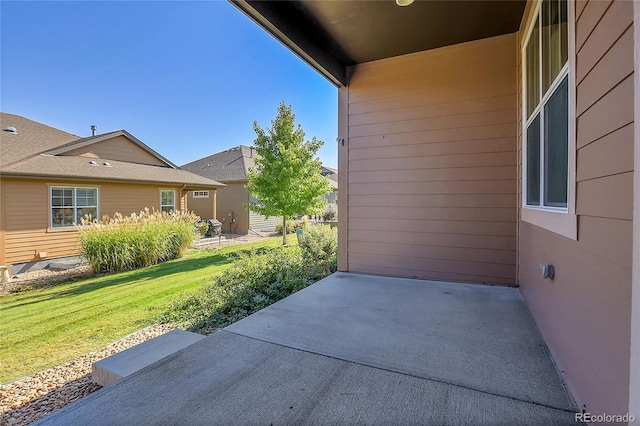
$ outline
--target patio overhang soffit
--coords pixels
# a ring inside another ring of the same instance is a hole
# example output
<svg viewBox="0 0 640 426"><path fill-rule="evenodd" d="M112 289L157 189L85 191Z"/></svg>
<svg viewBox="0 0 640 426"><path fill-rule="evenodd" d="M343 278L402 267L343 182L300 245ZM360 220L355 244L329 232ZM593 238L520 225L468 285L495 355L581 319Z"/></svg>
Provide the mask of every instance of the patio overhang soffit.
<svg viewBox="0 0 640 426"><path fill-rule="evenodd" d="M337 86L347 85L349 78L348 67L362 63L510 33L518 31L525 7L526 0L426 1L418 0L408 7L397 6L394 0L360 1L327 0L305 1L288 0L279 1L229 0L234 5Z"/></svg>

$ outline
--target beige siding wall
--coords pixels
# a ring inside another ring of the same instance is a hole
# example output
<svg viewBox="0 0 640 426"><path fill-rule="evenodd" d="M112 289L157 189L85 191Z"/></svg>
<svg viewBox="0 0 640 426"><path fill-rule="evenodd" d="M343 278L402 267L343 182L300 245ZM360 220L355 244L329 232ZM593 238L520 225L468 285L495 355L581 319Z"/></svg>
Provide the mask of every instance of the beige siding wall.
<svg viewBox="0 0 640 426"><path fill-rule="evenodd" d="M217 219L222 222L224 218L222 229L223 233L230 233L230 228L229 224L231 219L229 213L233 211L237 225L234 232L241 234L247 234L249 227L249 214L244 205L249 202L249 196L247 190L243 187L247 182L222 182L228 186L217 189Z"/></svg>
<svg viewBox="0 0 640 426"><path fill-rule="evenodd" d="M347 105L341 106L341 124L348 126L348 142L339 151L342 161L348 154L348 169L339 174L348 173L348 225L341 206L341 232L348 232L347 270L356 272L441 280L514 285L516 280L517 186L517 126L516 35L508 35L356 66L349 86ZM341 252L341 269L345 269L345 253Z"/></svg>
<svg viewBox="0 0 640 426"><path fill-rule="evenodd" d="M260 229L273 227L277 224L282 222L282 217L273 217L267 218L263 216L250 211L249 214L249 218L250 228L254 230L260 230Z"/></svg>
<svg viewBox="0 0 640 426"><path fill-rule="evenodd" d="M127 215L147 208L159 210L160 202L160 188L152 185L136 185L105 183L51 181L24 179L2 179L3 196L2 201L3 217L2 221L5 240L3 247L6 263L14 264L40 260L36 255L40 252L47 252L47 259L76 255L79 253L78 234L74 229L49 229L50 220L49 213L49 184L75 186L99 187L99 215L111 215L117 212ZM175 189L177 198L179 195L179 188L163 187L163 189Z"/></svg>
<svg viewBox="0 0 640 426"><path fill-rule="evenodd" d="M81 156L130 162L135 163L164 166L168 166L166 164L153 155L141 148L124 136L118 136L113 138L100 142L82 147L65 153L62 155L77 156Z"/></svg>
<svg viewBox="0 0 640 426"><path fill-rule="evenodd" d="M579 406L592 413L626 413L628 409L632 251L633 178L633 96L634 92L633 77L633 4L629 1L591 1L576 3L576 63L577 187L578 241L571 240L525 222L521 223L519 281L522 292ZM537 266L542 263L552 263L557 271L553 282L540 277Z"/></svg>
<svg viewBox="0 0 640 426"><path fill-rule="evenodd" d="M215 200L214 196L215 192L213 190L209 190L209 198L193 198L193 191L188 191L188 210L193 212L197 215L204 219L216 219L215 204Z"/></svg>

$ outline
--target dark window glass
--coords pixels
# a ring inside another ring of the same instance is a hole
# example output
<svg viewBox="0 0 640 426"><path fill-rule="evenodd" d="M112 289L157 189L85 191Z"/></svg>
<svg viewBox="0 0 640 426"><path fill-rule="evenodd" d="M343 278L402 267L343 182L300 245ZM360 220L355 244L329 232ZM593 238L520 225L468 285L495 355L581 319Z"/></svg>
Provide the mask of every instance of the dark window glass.
<svg viewBox="0 0 640 426"><path fill-rule="evenodd" d="M544 0L542 6L542 52L543 56L542 60L543 94L548 90L568 60L568 40L567 23L568 19L567 4L567 0Z"/></svg>
<svg viewBox="0 0 640 426"><path fill-rule="evenodd" d="M65 227L72 226L74 222L74 212L73 208L52 208L52 227Z"/></svg>
<svg viewBox="0 0 640 426"><path fill-rule="evenodd" d="M544 187L545 199L544 206L567 207L568 155L568 80L566 76L545 106L544 117L544 123L545 135L544 139L545 149L544 169L545 173Z"/></svg>
<svg viewBox="0 0 640 426"><path fill-rule="evenodd" d="M526 151L526 156L527 160L526 167L527 180L526 184L527 188L526 195L526 205L540 205L540 118L539 113L527 128Z"/></svg>
<svg viewBox="0 0 640 426"><path fill-rule="evenodd" d="M526 118L530 117L534 110L540 102L540 78L539 74L540 70L539 33L539 22L537 18L526 48L526 77L526 99L527 111Z"/></svg>
<svg viewBox="0 0 640 426"><path fill-rule="evenodd" d="M88 216L92 219L96 219L97 217L97 208L93 207L85 207L83 208L78 208L77 213L77 222L79 225L81 221L87 216Z"/></svg>

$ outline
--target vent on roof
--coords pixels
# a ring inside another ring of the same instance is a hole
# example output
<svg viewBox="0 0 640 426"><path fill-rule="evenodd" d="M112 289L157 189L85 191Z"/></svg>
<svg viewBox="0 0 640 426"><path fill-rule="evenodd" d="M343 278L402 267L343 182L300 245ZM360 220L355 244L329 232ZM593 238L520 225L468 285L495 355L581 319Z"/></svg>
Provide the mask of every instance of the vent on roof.
<svg viewBox="0 0 640 426"><path fill-rule="evenodd" d="M4 128L4 131L9 133L16 134L18 133L16 128L12 126L11 126Z"/></svg>
<svg viewBox="0 0 640 426"><path fill-rule="evenodd" d="M93 166L97 165L97 162L92 160L90 161L89 162L90 165L95 165Z"/></svg>
<svg viewBox="0 0 640 426"><path fill-rule="evenodd" d="M107 167L111 167L111 164L109 162L105 162L104 161L103 166Z"/></svg>
<svg viewBox="0 0 640 426"><path fill-rule="evenodd" d="M96 134L97 126L95 125L91 125L90 127L92 132L92 136L95 136Z"/></svg>

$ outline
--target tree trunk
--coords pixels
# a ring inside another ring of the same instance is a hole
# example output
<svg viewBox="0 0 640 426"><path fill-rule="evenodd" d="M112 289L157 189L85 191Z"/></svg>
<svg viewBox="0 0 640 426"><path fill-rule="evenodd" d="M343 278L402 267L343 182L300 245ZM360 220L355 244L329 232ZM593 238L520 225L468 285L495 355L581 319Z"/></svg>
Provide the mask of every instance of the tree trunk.
<svg viewBox="0 0 640 426"><path fill-rule="evenodd" d="M282 228L283 236L283 245L285 245L287 244L286 229L286 216L283 216L283 224Z"/></svg>

